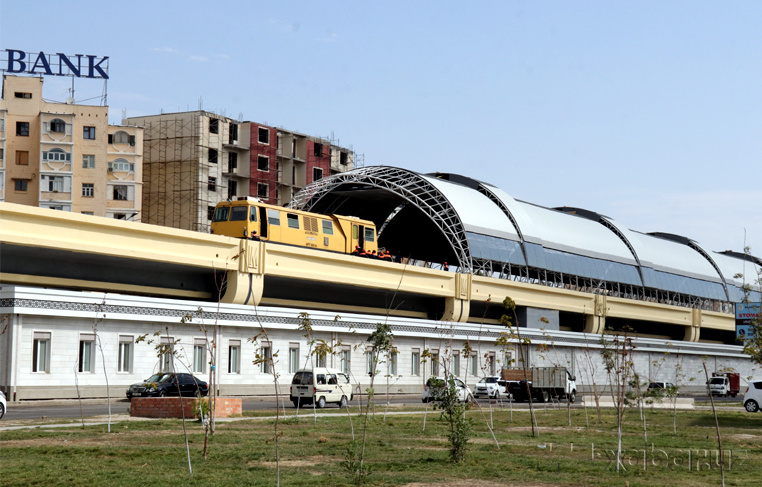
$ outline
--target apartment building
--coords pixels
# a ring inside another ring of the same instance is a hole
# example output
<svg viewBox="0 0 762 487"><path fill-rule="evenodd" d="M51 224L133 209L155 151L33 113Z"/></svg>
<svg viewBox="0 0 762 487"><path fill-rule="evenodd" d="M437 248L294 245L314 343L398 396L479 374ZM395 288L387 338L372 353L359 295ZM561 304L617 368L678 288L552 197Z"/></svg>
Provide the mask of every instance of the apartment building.
<svg viewBox="0 0 762 487"><path fill-rule="evenodd" d="M9 202L78 213L124 219L139 220L142 208L142 166L143 130L134 126L109 125L108 120L108 107L77 104L71 99L60 103L43 99L43 78L4 75L2 98L0 102L0 200Z"/></svg>
<svg viewBox="0 0 762 487"><path fill-rule="evenodd" d="M209 233L213 210L218 202L241 196L255 196L271 204L285 205L297 191L313 181L329 175L350 170L354 167L354 153L327 140L253 122L243 122L202 110L127 118L121 123L144 128L143 207L143 222Z"/></svg>
<svg viewBox="0 0 762 487"><path fill-rule="evenodd" d="M250 152L251 162L251 174L249 195L256 196L268 203L282 205L287 204L295 194L305 186L318 179L353 169L355 165L355 153L350 149L341 147L328 140L261 124L249 123L251 146Z"/></svg>

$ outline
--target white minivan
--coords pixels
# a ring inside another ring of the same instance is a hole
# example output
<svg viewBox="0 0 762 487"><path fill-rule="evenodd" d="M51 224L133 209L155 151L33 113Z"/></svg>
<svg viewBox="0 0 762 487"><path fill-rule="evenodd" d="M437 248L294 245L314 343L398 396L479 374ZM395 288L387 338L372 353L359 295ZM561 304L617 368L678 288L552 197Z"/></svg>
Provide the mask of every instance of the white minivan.
<svg viewBox="0 0 762 487"><path fill-rule="evenodd" d="M340 370L321 367L317 367L313 369L300 369L294 375L290 389L290 398L295 407L315 403L318 408L324 408L327 403L335 403L344 408L353 398L353 386L348 376Z"/></svg>

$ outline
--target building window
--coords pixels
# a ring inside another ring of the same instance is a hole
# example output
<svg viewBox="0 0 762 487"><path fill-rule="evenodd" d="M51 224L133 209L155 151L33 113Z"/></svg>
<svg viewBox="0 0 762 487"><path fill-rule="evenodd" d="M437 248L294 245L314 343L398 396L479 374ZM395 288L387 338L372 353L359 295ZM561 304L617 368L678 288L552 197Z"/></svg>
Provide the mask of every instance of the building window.
<svg viewBox="0 0 762 487"><path fill-rule="evenodd" d="M439 376L439 355L438 351L432 351L431 354L431 375L434 376Z"/></svg>
<svg viewBox="0 0 762 487"><path fill-rule="evenodd" d="M237 162L238 154L235 152L229 152L228 155L228 172L233 173L237 170Z"/></svg>
<svg viewBox="0 0 762 487"><path fill-rule="evenodd" d="M95 140L95 127L93 126L86 126L84 127L83 128L83 138L89 140Z"/></svg>
<svg viewBox="0 0 762 487"><path fill-rule="evenodd" d="M326 354L324 353L320 353L316 355L316 366L319 367L326 367Z"/></svg>
<svg viewBox="0 0 762 487"><path fill-rule="evenodd" d="M57 148L42 152L43 160L50 161L71 161L71 154L64 151L64 150Z"/></svg>
<svg viewBox="0 0 762 487"><path fill-rule="evenodd" d="M258 197L263 198L268 198L269 191L268 184L258 183L257 188L257 193Z"/></svg>
<svg viewBox="0 0 762 487"><path fill-rule="evenodd" d="M411 375L416 376L420 375L420 349L413 349L411 358L412 362L411 371Z"/></svg>
<svg viewBox="0 0 762 487"><path fill-rule="evenodd" d="M469 357L470 361L470 373L473 377L478 375L478 356L475 354L473 354Z"/></svg>
<svg viewBox="0 0 762 487"><path fill-rule="evenodd" d="M323 155L323 144L319 143L314 143L314 156L317 157L322 157Z"/></svg>
<svg viewBox="0 0 762 487"><path fill-rule="evenodd" d="M93 155L83 155L83 160L82 167L85 168L95 168L95 156Z"/></svg>
<svg viewBox="0 0 762 487"><path fill-rule="evenodd" d="M217 119L211 118L209 121L209 132L212 134L218 134L219 132L219 120Z"/></svg>
<svg viewBox="0 0 762 487"><path fill-rule="evenodd" d="M233 374L240 374L241 342L240 340L229 340L228 361L228 373Z"/></svg>
<svg viewBox="0 0 762 487"><path fill-rule="evenodd" d="M375 366L373 352L373 348L368 348L365 353L366 357L366 374L372 377L375 372Z"/></svg>
<svg viewBox="0 0 762 487"><path fill-rule="evenodd" d="M458 353L457 351L453 353L453 375L459 376L461 372L460 365L460 358L459 351Z"/></svg>
<svg viewBox="0 0 762 487"><path fill-rule="evenodd" d="M218 151L215 149L210 148L208 151L208 159L209 163L217 164L218 162Z"/></svg>
<svg viewBox="0 0 762 487"><path fill-rule="evenodd" d="M269 171L269 158L265 156L258 156L257 159L257 169L260 171Z"/></svg>
<svg viewBox="0 0 762 487"><path fill-rule="evenodd" d="M340 152L340 164L343 165L347 165L348 163L348 154L345 152Z"/></svg>
<svg viewBox="0 0 762 487"><path fill-rule="evenodd" d="M28 165L29 157L29 152L27 151L16 151L16 165Z"/></svg>
<svg viewBox="0 0 762 487"><path fill-rule="evenodd" d="M19 136L29 136L29 122L16 122L16 135Z"/></svg>
<svg viewBox="0 0 762 487"><path fill-rule="evenodd" d="M268 344L261 347L260 358L260 369L262 373L268 374L272 373L272 347Z"/></svg>
<svg viewBox="0 0 762 487"><path fill-rule="evenodd" d="M50 132L57 133L65 133L66 127L66 125L64 121L60 119L54 119L49 123L49 128Z"/></svg>
<svg viewBox="0 0 762 487"><path fill-rule="evenodd" d="M206 343L205 339L201 338L195 338L194 341L193 369L192 369L194 373L205 373L206 353Z"/></svg>
<svg viewBox="0 0 762 487"><path fill-rule="evenodd" d="M216 191L216 177L209 177L208 180L208 190L211 191Z"/></svg>
<svg viewBox="0 0 762 487"><path fill-rule="evenodd" d="M51 334L48 332L34 332L33 339L33 352L32 356L33 360L32 367L32 372L43 373L49 373Z"/></svg>
<svg viewBox="0 0 762 487"><path fill-rule="evenodd" d="M215 209L215 207L213 206L208 206L207 209L207 216L208 220L212 221L214 217Z"/></svg>
<svg viewBox="0 0 762 487"><path fill-rule="evenodd" d="M94 195L94 184L92 183L83 183L82 186L82 196L85 197L93 197Z"/></svg>
<svg viewBox="0 0 762 487"><path fill-rule="evenodd" d="M14 190L18 192L26 192L28 188L28 181L30 180L20 179L14 179Z"/></svg>
<svg viewBox="0 0 762 487"><path fill-rule="evenodd" d="M346 348L341 351L341 360L340 367L343 373L350 376L351 362L351 350Z"/></svg>
<svg viewBox="0 0 762 487"><path fill-rule="evenodd" d="M113 200L126 201L128 200L128 186L124 185L115 185L113 191Z"/></svg>
<svg viewBox="0 0 762 487"><path fill-rule="evenodd" d="M291 343L289 347L289 373L295 373L299 368L299 345L297 344Z"/></svg>
<svg viewBox="0 0 762 487"><path fill-rule="evenodd" d="M0 161L4 160L4 149L2 148L0 148Z"/></svg>
<svg viewBox="0 0 762 487"><path fill-rule="evenodd" d="M160 337L160 366L161 372L174 372L174 337Z"/></svg>
<svg viewBox="0 0 762 487"><path fill-rule="evenodd" d="M230 123L229 126L229 143L231 144L236 143L234 142L238 140L238 125L234 123Z"/></svg>
<svg viewBox="0 0 762 487"><path fill-rule="evenodd" d="M270 134L269 129L263 127L259 127L258 130L258 142L264 144L269 144Z"/></svg>
<svg viewBox="0 0 762 487"><path fill-rule="evenodd" d="M494 352L490 352L488 356L488 365L489 375L494 376L496 372L496 365L495 354Z"/></svg>
<svg viewBox="0 0 762 487"><path fill-rule="evenodd" d="M123 373L128 373L132 371L133 336L119 336L118 363L117 371Z"/></svg>
<svg viewBox="0 0 762 487"><path fill-rule="evenodd" d="M388 374L393 377L397 376L398 353L395 349L388 354L388 361L389 359L388 368Z"/></svg>
<svg viewBox="0 0 762 487"><path fill-rule="evenodd" d="M27 99L31 99L32 98L32 94L31 93L21 92L15 92L15 98Z"/></svg>
<svg viewBox="0 0 762 487"><path fill-rule="evenodd" d="M82 215L86 215L93 216L94 214L94 212L92 211L82 211L81 213Z"/></svg>
<svg viewBox="0 0 762 487"><path fill-rule="evenodd" d="M80 334L79 351L78 372L83 373L92 373L94 370L94 346L95 334Z"/></svg>
<svg viewBox="0 0 762 487"><path fill-rule="evenodd" d="M229 180L228 183L228 197L229 199L233 199L237 194L237 182L234 180Z"/></svg>
<svg viewBox="0 0 762 487"><path fill-rule="evenodd" d="M299 229L299 219L297 214L288 213L287 216L287 224L289 228Z"/></svg>
<svg viewBox="0 0 762 487"><path fill-rule="evenodd" d="M134 172L134 163L130 163L124 159L117 159L114 161L108 163L108 171L111 172L130 172L128 173Z"/></svg>
<svg viewBox="0 0 762 487"><path fill-rule="evenodd" d="M324 169L315 167L314 169L313 167L313 181L318 181L316 180L322 179L323 175L323 170Z"/></svg>
<svg viewBox="0 0 762 487"><path fill-rule="evenodd" d="M68 177L60 176L54 176L42 175L41 180L42 191L57 192L70 192L70 187ZM45 183L47 180L47 186Z"/></svg>

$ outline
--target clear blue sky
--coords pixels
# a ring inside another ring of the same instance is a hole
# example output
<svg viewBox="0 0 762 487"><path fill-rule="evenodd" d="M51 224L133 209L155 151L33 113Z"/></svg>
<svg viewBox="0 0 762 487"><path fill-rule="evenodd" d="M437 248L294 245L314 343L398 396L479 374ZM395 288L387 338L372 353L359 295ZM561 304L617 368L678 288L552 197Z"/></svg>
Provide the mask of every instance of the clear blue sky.
<svg viewBox="0 0 762 487"><path fill-rule="evenodd" d="M111 122L120 122L123 113L134 116L202 108L235 118L266 123L313 135L334 137L364 156L366 165L392 165L420 172L454 172L492 183L517 198L545 206L577 206L600 212L635 230L677 233L692 238L711 250L743 250L744 233L753 253L762 257L762 167L762 2L670 1L618 2L604 1L486 2L226 1L36 1L0 0L0 49L110 56L108 99ZM44 97L64 101L70 83L64 78L46 78ZM80 80L75 84L77 101L100 95L103 85L100 81Z"/></svg>

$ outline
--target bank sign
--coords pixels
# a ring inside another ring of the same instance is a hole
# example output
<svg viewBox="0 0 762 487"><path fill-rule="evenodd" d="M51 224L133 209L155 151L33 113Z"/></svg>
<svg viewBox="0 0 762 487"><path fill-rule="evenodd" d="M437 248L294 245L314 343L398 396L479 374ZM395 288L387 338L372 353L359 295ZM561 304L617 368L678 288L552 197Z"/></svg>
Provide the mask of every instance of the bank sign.
<svg viewBox="0 0 762 487"><path fill-rule="evenodd" d="M54 76L67 76L98 79L109 79L108 72L108 56L99 57L92 55L67 55L62 53L48 54L41 51L37 53L30 53L19 50L6 49L6 55L7 65L4 69L6 73L15 73Z"/></svg>
<svg viewBox="0 0 762 487"><path fill-rule="evenodd" d="M753 320L759 319L762 303L756 302L758 303L736 303L736 326L737 340L743 340L751 337L753 333L752 324Z"/></svg>

